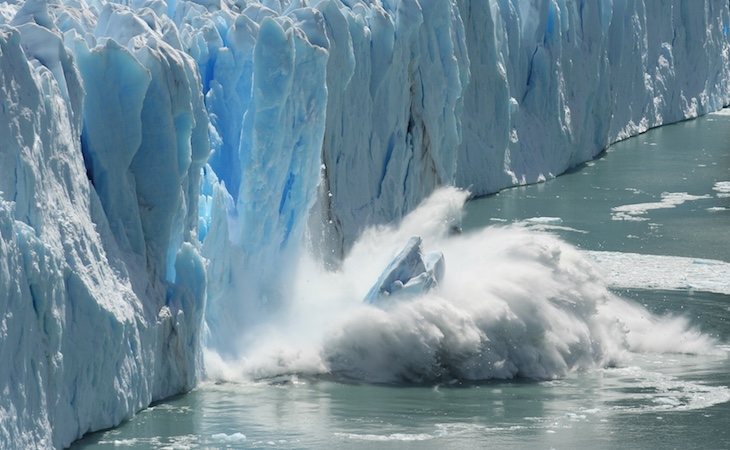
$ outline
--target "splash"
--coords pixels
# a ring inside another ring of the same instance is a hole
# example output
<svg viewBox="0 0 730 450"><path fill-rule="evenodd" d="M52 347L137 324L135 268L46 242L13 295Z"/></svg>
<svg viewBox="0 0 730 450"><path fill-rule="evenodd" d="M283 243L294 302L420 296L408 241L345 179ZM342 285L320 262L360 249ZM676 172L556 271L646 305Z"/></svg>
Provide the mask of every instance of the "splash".
<svg viewBox="0 0 730 450"><path fill-rule="evenodd" d="M295 293L276 317L250 330L242 339L237 358L225 360L211 350L206 353L206 368L211 379L224 380L269 378L287 374L324 375L344 379L391 383L418 383L463 380L507 379L517 377L549 380L576 371L620 364L630 352L713 353L716 342L693 329L684 318L655 316L642 307L613 295L594 266L579 250L552 235L528 230L520 226L494 226L470 233L456 233L468 193L452 188L440 189L396 226L371 228L362 234L337 272L324 271L314 260L304 257L293 279ZM414 298L387 299L375 306L362 302L384 267L413 235L423 238L424 251L442 251L447 265L445 277L436 289Z"/></svg>

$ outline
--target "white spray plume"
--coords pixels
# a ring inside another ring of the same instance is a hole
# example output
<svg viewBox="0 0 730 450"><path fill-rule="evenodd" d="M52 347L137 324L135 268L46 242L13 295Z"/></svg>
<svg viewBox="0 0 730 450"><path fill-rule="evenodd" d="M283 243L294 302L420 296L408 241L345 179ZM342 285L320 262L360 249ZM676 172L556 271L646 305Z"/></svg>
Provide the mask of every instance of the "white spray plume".
<svg viewBox="0 0 730 450"><path fill-rule="evenodd" d="M716 342L691 328L684 318L655 316L639 305L623 300L608 291L597 270L577 249L554 236L517 227L490 227L474 232L454 235L468 194L454 188L442 188L395 226L372 228L363 233L338 272L328 272L307 257L303 257L294 280L296 294L276 319L249 331L239 358L225 361L209 350L206 354L206 369L210 378L221 380L238 380L274 377L287 374L324 375L371 382L428 382L517 378L552 379L573 371L620 364L627 352L713 353ZM442 250L446 263L446 276L438 288L417 298L384 300L378 307L364 304L362 299L393 256L412 235L422 236L425 251Z"/></svg>

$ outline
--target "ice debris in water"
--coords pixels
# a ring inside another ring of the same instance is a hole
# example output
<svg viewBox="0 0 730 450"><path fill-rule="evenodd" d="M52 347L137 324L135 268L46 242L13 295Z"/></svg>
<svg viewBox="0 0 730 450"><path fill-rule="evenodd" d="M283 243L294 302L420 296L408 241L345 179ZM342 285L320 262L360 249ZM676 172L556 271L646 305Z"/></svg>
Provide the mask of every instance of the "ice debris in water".
<svg viewBox="0 0 730 450"><path fill-rule="evenodd" d="M424 256L422 250L422 239L418 235L409 239L406 245L388 265L366 296L364 302L375 305L385 298L394 296L403 297L415 296L427 292L435 287L442 281L445 271L444 255L440 252L430 252Z"/></svg>

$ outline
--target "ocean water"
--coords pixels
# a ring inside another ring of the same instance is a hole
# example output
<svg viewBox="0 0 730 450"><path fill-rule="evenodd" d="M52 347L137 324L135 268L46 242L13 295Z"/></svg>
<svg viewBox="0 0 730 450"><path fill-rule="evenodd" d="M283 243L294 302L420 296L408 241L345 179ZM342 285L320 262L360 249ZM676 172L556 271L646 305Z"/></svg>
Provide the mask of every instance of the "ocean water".
<svg viewBox="0 0 730 450"><path fill-rule="evenodd" d="M263 371L264 375L227 378L227 382L207 382L189 394L157 404L116 429L90 434L72 448L433 448L730 448L730 303L730 226L730 115L716 114L696 120L660 128L612 146L602 157L560 177L538 185L515 188L467 203L463 223L465 235L490 225L496 231L517 224L521 228L551 233L589 253L615 293L656 315L682 317L695 331L712 340L711 348L697 354L673 353L665 349L681 348L686 335L657 327L651 339L662 343L662 352L630 353L616 363L577 368L552 379L467 382L446 378L420 382L363 383L306 370Z"/></svg>
<svg viewBox="0 0 730 450"><path fill-rule="evenodd" d="M581 166L571 172L544 183L505 190L497 194L470 202L464 222L465 229L506 222L522 221L526 225L551 231L583 249L706 258L730 261L730 136L730 114L723 111L697 119L661 127L613 145L599 158Z"/></svg>

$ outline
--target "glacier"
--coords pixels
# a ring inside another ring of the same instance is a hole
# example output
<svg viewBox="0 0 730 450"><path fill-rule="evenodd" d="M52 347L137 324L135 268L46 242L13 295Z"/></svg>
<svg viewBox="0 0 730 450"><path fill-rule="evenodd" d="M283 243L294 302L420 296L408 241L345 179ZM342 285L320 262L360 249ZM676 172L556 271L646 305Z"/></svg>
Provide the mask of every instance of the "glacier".
<svg viewBox="0 0 730 450"><path fill-rule="evenodd" d="M233 357L244 344L240 331L268 320L292 299L292 277L302 252L313 253L325 265L337 268L365 228L401 220L439 186L454 185L481 196L512 185L541 182L594 157L612 143L654 127L715 111L730 103L730 6L719 0L479 0L195 0L29 0L0 2L0 255L0 361L0 443L15 447L64 447L86 432L116 425L151 402L192 388L202 374L201 346Z"/></svg>
<svg viewBox="0 0 730 450"><path fill-rule="evenodd" d="M96 18L84 8L73 10L37 0L19 5L2 5L4 14L18 6L10 22L0 30L0 84L3 94L0 124L0 229L0 392L0 448L64 447L90 430L112 427L154 401L192 388L200 377L200 341L206 289L205 266L194 231L197 224L200 174L209 152L207 121L194 60L139 24L140 18L109 3ZM114 38L84 32L96 20L100 30L111 21Z"/></svg>

